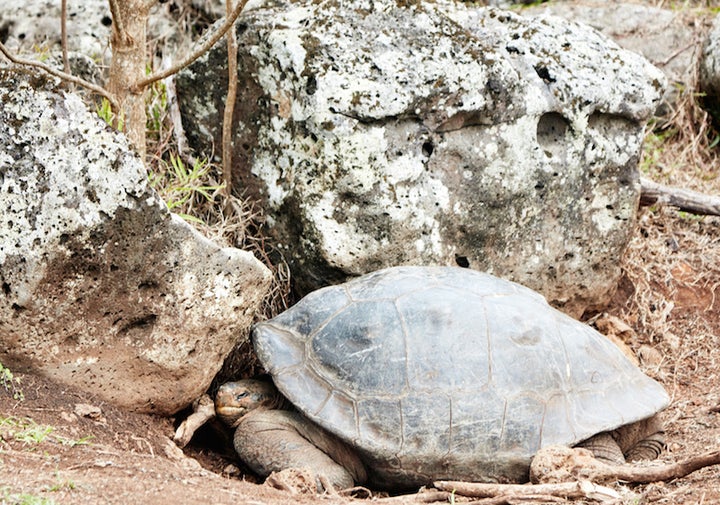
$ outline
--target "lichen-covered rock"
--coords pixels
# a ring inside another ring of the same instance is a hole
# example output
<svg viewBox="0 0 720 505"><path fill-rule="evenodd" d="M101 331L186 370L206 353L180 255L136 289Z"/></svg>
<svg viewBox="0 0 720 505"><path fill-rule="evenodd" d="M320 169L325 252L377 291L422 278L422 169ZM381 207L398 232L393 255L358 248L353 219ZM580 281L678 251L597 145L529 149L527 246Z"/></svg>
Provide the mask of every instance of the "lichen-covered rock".
<svg viewBox="0 0 720 505"><path fill-rule="evenodd" d="M541 14L551 14L589 25L610 38L623 48L639 53L664 72L671 85L666 88L665 94L656 112L657 116L667 116L676 109L678 99L685 90L694 89L699 52L697 47L705 28L699 20L697 12L685 12L681 9L667 9L647 4L598 1L593 2L575 1L552 2L529 7L520 11L523 15L534 16Z"/></svg>
<svg viewBox="0 0 720 505"><path fill-rule="evenodd" d="M704 104L715 120L716 124L720 124L720 14L714 18L703 47L699 68L699 87L703 94L703 100Z"/></svg>
<svg viewBox="0 0 720 505"><path fill-rule="evenodd" d="M640 56L623 50L592 29L552 17L524 18L498 9L477 9L451 4L381 1L274 4L247 14L237 28L241 47L234 155L238 165L239 185L264 199L270 227L284 250L302 292L385 266L400 264L458 264L493 273L535 288L572 314L605 302L619 275L619 261L632 229L639 193L637 165L645 122L662 94L665 76ZM187 130L197 146L219 145L224 95L225 50L220 46L176 79Z"/></svg>
<svg viewBox="0 0 720 505"><path fill-rule="evenodd" d="M52 84L36 80L32 86L18 74L0 67L0 310L0 362L9 367L26 367L61 382L87 389L116 404L136 410L169 414L181 409L205 391L234 344L245 335L259 304L269 288L270 272L249 253L231 248L222 248L205 239L180 218L170 214L162 200L148 186L146 169L121 135L108 129L74 94L54 92Z"/></svg>

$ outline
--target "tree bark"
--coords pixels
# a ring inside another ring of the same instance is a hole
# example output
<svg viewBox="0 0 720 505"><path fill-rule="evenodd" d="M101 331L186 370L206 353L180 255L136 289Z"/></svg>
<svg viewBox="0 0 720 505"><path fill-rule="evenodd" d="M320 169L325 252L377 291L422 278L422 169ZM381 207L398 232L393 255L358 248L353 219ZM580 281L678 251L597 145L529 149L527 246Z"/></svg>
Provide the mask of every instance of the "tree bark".
<svg viewBox="0 0 720 505"><path fill-rule="evenodd" d="M145 157L146 124L145 88L135 86L144 79L146 59L146 26L149 14L150 3L145 0L109 0L113 21L111 38L112 58L109 72L108 91L117 98L119 109L116 113L115 127L124 131L144 161Z"/></svg>

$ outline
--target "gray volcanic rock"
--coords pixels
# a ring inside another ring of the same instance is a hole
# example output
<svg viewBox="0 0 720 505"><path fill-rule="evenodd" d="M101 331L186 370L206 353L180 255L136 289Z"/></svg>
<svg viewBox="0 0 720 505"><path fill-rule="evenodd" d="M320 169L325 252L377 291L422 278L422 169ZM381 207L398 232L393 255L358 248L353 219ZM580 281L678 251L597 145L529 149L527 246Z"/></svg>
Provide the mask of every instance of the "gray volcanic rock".
<svg viewBox="0 0 720 505"><path fill-rule="evenodd" d="M449 3L401 5L389 0L369 2L271 4L245 15L238 27L240 58L234 158L237 162L238 186L258 196L265 204L270 229L289 260L301 292L383 267L401 264L459 264L514 280L542 292L549 300L573 314L604 303L620 275L619 261L631 233L639 195L637 167L645 123L663 94L664 75L638 55L622 49L590 28L554 17L527 18L496 9L477 9ZM207 152L219 145L224 95L225 48L218 47L177 77L178 92L190 139Z"/></svg>
<svg viewBox="0 0 720 505"><path fill-rule="evenodd" d="M206 390L233 345L244 336L269 285L270 272L248 252L216 246L174 214L150 187L143 162L129 148L123 136L111 130L73 94L56 92L53 84L0 67L0 255L0 362L9 367L25 367L61 382L86 389L115 404L140 411L171 414L188 405Z"/></svg>

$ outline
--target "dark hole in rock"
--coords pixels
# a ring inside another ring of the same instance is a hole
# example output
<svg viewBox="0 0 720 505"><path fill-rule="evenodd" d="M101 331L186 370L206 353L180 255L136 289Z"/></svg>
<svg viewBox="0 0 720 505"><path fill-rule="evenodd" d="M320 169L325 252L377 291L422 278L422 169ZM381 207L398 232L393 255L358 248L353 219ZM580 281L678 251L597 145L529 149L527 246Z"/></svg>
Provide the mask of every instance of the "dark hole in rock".
<svg viewBox="0 0 720 505"><path fill-rule="evenodd" d="M566 138L570 127L567 119L560 114L555 112L549 112L542 115L538 121L536 133L537 142L549 158L555 158L564 159L567 148L567 142Z"/></svg>
<svg viewBox="0 0 720 505"><path fill-rule="evenodd" d="M308 95L312 95L316 92L317 88L317 82L314 76L310 76L307 80L306 87L306 92Z"/></svg>
<svg viewBox="0 0 720 505"><path fill-rule="evenodd" d="M101 24L104 26L108 27L112 25L112 18L109 16L103 16L101 20Z"/></svg>
<svg viewBox="0 0 720 505"><path fill-rule="evenodd" d="M455 257L455 261L458 266L464 268L468 268L470 267L470 263L467 257L466 256L456 255Z"/></svg>
<svg viewBox="0 0 720 505"><path fill-rule="evenodd" d="M547 84L552 83L557 81L551 76L549 71L547 67L541 66L535 66L534 68L538 76Z"/></svg>
<svg viewBox="0 0 720 505"><path fill-rule="evenodd" d="M422 153L424 156L429 157L432 155L434 148L434 144L430 141L425 141L422 145Z"/></svg>

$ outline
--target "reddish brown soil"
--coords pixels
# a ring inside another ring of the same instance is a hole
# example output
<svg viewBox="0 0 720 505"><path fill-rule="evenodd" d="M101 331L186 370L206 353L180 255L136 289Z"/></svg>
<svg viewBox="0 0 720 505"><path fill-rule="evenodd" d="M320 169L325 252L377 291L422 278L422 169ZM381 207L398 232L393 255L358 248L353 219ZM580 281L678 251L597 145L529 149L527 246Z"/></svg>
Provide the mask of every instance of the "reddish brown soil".
<svg viewBox="0 0 720 505"><path fill-rule="evenodd" d="M221 437L208 430L183 454L170 441L174 428L171 420L123 412L84 393L58 386L33 375L21 375L24 401L13 400L11 393L0 387L0 503L61 503L65 504L178 503L265 503L270 504L343 502L362 499L292 493L253 483L253 477L230 476L222 472L233 459ZM606 312L626 320L636 331L627 342L636 353L644 345L658 352L643 350L647 372L662 382L672 396L672 405L666 412L669 446L662 459L672 462L720 447L720 301L715 297L720 280L720 220L678 217L673 211L644 212L626 261L626 272L621 288ZM709 467L674 482L638 486L616 485L624 494L623 503L720 503L720 467ZM17 439L34 428L29 420L54 430L39 443ZM78 405L100 407L100 417L89 418ZM392 501L416 502L414 495Z"/></svg>

